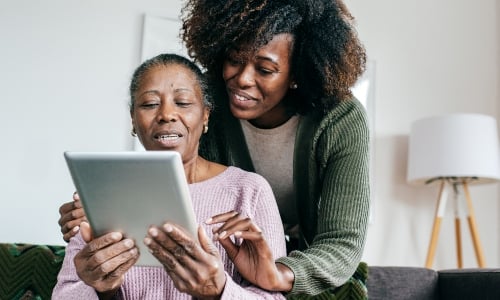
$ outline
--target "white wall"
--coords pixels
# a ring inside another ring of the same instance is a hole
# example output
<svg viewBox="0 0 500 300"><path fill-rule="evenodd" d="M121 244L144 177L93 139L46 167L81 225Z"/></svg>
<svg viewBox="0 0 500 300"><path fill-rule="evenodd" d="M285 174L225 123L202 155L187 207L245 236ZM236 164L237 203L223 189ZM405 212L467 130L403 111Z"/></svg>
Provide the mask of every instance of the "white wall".
<svg viewBox="0 0 500 300"><path fill-rule="evenodd" d="M345 0L357 20L359 36L365 43L369 57L377 62L376 80L375 157L375 177L374 181L375 203L374 222L370 225L364 260L371 264L424 266L439 186L413 187L405 183L408 134L411 122L422 117L457 112L471 112L491 115L499 119L499 48L498 1L490 0L474 2L459 0L434 1L430 0L409 1L387 0L373 1ZM498 231L499 197L498 184L470 187L487 266L492 267L499 265ZM434 266L436 268L451 268L456 266L456 256L452 206L449 202L446 218L443 221ZM467 224L464 219L462 227L465 268L477 266Z"/></svg>
<svg viewBox="0 0 500 300"><path fill-rule="evenodd" d="M2 136L0 167L0 241L63 244L57 224L59 205L70 199L73 189L62 155L63 150L128 150L133 146L129 135L130 123L127 111L127 87L131 72L140 60L141 22L143 13L173 17L178 15L181 1L144 1L120 0L72 2L57 0L48 0L41 3L21 1L0 1L0 87L2 91L0 117ZM489 114L499 119L500 53L498 0L483 0L471 4L466 0L420 1L381 0L377 1L345 0L357 18L360 37L365 43L370 59L376 60L376 133L374 221L370 226L364 260L373 265L406 265L423 266L429 240L438 187L411 187L405 183L407 139L411 122L422 117L449 112L472 112ZM499 266L499 191L496 184L471 188L479 228L488 267ZM442 228L434 268L455 267L454 234L452 224L452 211L448 212ZM467 228L463 226L465 266L476 266Z"/></svg>
<svg viewBox="0 0 500 300"><path fill-rule="evenodd" d="M69 1L59 0L37 1L0 1L0 88L1 94L0 125L2 132L0 163L0 241L63 244L57 223L59 205L71 199L73 188L62 154L66 150L123 150L132 149L127 88L132 71L139 64L143 13L176 17L180 10L180 2L157 0L138 1L128 0L106 0Z"/></svg>

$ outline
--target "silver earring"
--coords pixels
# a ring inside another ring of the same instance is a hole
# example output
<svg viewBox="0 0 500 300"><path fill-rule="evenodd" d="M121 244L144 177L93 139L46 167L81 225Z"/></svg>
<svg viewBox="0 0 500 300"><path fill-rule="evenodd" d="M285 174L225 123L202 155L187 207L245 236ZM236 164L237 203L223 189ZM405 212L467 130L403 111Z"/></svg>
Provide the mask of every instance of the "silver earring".
<svg viewBox="0 0 500 300"><path fill-rule="evenodd" d="M208 126L209 125L205 124L203 126L203 132L205 135L208 131Z"/></svg>
<svg viewBox="0 0 500 300"><path fill-rule="evenodd" d="M134 126L131 131L132 132L130 132L132 137L137 137L137 135Z"/></svg>
<svg viewBox="0 0 500 300"><path fill-rule="evenodd" d="M294 84L291 84L290 88L293 89L297 89L298 88L298 84L296 83L292 83Z"/></svg>

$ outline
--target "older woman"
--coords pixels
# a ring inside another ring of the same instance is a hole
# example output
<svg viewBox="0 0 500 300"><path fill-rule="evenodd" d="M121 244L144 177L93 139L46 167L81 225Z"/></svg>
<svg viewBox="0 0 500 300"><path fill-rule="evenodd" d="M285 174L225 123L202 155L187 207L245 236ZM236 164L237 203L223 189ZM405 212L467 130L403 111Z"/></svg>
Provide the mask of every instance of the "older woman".
<svg viewBox="0 0 500 300"><path fill-rule="evenodd" d="M133 131L147 150L175 150L181 154L197 218L200 223L213 215L230 211L232 215L231 222L245 225L251 217L256 234L263 235L271 246L273 257L285 255L285 244L278 210L269 184L259 175L208 161L198 155L198 148L201 135L207 132L209 116L212 105L204 78L200 70L190 61L177 55L163 54L144 62L134 73L130 87L131 102L130 109ZM278 299L284 297L279 293L267 292L249 284L242 279L222 247L212 243L211 225L204 224L198 228L199 243L184 243L185 240L194 240L175 224L167 223L162 226L152 226L143 241L165 268L133 266L139 255L135 242L114 231L92 240L88 223L82 222L80 233L70 240L63 266L58 276L58 282L53 293L53 299L70 299L76 297L86 299L171 299L212 298L233 299L266 298ZM245 241L237 239L238 246L243 250L247 247ZM182 254L175 252L181 246Z"/></svg>

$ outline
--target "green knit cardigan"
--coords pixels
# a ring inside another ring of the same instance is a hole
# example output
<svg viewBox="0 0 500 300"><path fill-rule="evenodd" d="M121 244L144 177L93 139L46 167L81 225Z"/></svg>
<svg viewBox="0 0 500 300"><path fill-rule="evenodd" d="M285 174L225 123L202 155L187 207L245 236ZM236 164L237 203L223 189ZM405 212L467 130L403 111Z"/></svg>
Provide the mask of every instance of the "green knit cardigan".
<svg viewBox="0 0 500 300"><path fill-rule="evenodd" d="M360 102L354 99L340 102L332 110L325 114L314 112L302 116L297 131L294 153L294 188L297 194L297 209L303 238L301 242L301 251L292 251L288 257L280 257L277 261L288 266L295 273L295 281L290 295L317 295L328 290L334 290L350 280L359 264L365 242L369 211L369 132L366 111ZM216 106L210 117L209 123L210 131L202 137L200 145L200 155L210 160L224 164L236 166L249 171L255 171L249 153L239 120L233 117L227 105L227 96L216 96Z"/></svg>

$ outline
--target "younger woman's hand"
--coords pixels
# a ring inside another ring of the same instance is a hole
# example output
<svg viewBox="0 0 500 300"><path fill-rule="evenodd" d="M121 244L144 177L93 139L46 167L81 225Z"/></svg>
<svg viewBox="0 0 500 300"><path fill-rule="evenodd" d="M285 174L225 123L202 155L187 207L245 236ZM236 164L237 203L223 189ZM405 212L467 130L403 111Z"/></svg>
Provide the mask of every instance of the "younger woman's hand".
<svg viewBox="0 0 500 300"><path fill-rule="evenodd" d="M61 232L63 233L63 239L67 242L69 242L70 238L74 236L78 233L80 224L83 221L87 221L79 196L76 191L73 195L73 201L62 204L59 209L60 219L59 217L58 223L61 228Z"/></svg>
<svg viewBox="0 0 500 300"><path fill-rule="evenodd" d="M243 216L237 212L233 211L214 216L205 222L208 224L214 224L223 223L220 227L213 229L214 239L218 239L235 265L241 275L250 282L266 290L287 292L291 290L293 286L294 278L293 272L284 265L276 263L271 250L261 230L249 217ZM234 242L228 237L234 236L235 240L242 239L241 244Z"/></svg>
<svg viewBox="0 0 500 300"><path fill-rule="evenodd" d="M187 293L197 298L217 298L222 294L226 281L226 277L222 260L218 251L201 226L198 229L198 235L199 243L195 240L180 227L170 223L165 223L162 227L152 226L149 230L144 242L148 247L153 255L162 263L166 271L173 281L176 288L181 292Z"/></svg>

